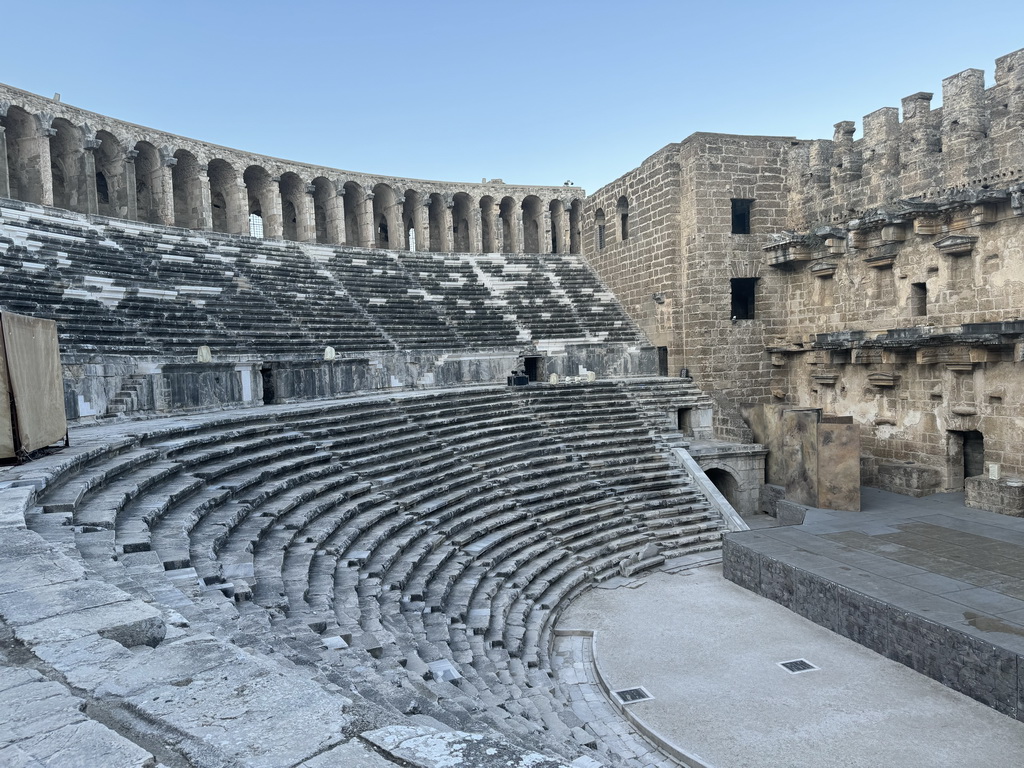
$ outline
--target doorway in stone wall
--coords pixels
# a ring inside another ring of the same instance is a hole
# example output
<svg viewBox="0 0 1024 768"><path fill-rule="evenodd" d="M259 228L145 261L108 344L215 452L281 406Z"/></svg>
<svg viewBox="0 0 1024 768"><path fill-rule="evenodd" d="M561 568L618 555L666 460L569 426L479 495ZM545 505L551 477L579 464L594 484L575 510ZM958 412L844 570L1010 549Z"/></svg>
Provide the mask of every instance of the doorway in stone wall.
<svg viewBox="0 0 1024 768"><path fill-rule="evenodd" d="M984 459L985 453L983 433L977 430L948 430L947 458L948 488L955 490L963 490L965 478L984 474Z"/></svg>
<svg viewBox="0 0 1024 768"><path fill-rule="evenodd" d="M273 404L275 396L272 367L263 367L260 372L261 376L263 396L263 404Z"/></svg>
<svg viewBox="0 0 1024 768"><path fill-rule="evenodd" d="M669 361L668 346L657 346L658 364L658 376L669 376Z"/></svg>
<svg viewBox="0 0 1024 768"><path fill-rule="evenodd" d="M524 357L524 369L527 377L530 382L540 381L540 377L543 373L543 366L542 362L543 358L539 356Z"/></svg>

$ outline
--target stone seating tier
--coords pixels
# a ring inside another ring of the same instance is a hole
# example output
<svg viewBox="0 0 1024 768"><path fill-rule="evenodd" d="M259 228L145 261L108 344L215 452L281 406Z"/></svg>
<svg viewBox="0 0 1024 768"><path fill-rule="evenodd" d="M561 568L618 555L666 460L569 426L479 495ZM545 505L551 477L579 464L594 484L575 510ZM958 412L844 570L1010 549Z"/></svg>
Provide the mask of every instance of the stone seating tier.
<svg viewBox="0 0 1024 768"><path fill-rule="evenodd" d="M475 717L509 738L571 756L580 748L568 702L550 698L557 689L546 675L551 627L565 603L596 580L619 574L620 564L652 547L667 554L707 545L722 526L644 426L646 416L630 410L629 383L542 396L504 387L418 393L197 417L164 428L159 420L136 424L112 446L94 445L72 459L56 459L30 523L43 534L52 535L97 573L161 609L167 621L184 632L211 630L262 653L270 647L348 686L377 688L377 702L393 708L410 701L453 727ZM627 470L644 467L631 485L590 473L589 435L572 416L582 398L606 408L593 410L604 430L629 430L634 458L621 457ZM686 501L676 525L667 505L652 512L640 503L645 483L679 492L666 496Z"/></svg>
<svg viewBox="0 0 1024 768"><path fill-rule="evenodd" d="M578 256L552 254L543 256L420 253L412 254L264 241L215 233L200 233L73 214L0 200L0 262L4 276L0 307L59 320L63 352L184 357L204 342L219 354L319 355L327 345L348 352L396 349L486 349L514 347L526 340L618 340L643 345L642 335Z"/></svg>

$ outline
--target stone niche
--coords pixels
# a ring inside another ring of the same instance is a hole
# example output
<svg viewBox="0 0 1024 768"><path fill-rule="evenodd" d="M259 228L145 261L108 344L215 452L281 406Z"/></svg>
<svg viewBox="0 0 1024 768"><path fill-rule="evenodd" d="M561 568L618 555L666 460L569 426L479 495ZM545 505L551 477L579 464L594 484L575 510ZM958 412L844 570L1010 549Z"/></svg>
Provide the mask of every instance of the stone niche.
<svg viewBox="0 0 1024 768"><path fill-rule="evenodd" d="M859 428L850 417L826 415L819 408L799 408L783 405L759 404L744 407L743 413L754 435L754 440L769 448L766 463L766 482L784 487L786 500L807 506L850 511L860 511L860 441Z"/></svg>

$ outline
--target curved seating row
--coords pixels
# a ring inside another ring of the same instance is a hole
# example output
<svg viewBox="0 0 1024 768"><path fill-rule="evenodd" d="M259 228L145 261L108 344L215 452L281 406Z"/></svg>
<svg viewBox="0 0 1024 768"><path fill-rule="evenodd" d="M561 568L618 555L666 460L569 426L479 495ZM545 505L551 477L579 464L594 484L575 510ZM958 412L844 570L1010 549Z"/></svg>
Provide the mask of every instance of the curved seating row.
<svg viewBox="0 0 1024 768"><path fill-rule="evenodd" d="M406 349L504 349L526 342L561 340L642 342L642 334L578 255L404 253L273 241L176 229L79 215L0 201L0 308L58 320L63 352L167 356L188 356L205 343L217 354L320 355L328 345L342 352Z"/></svg>
<svg viewBox="0 0 1024 768"><path fill-rule="evenodd" d="M161 608L171 626L224 636L260 652L281 654L393 711L425 713L453 727L487 727L522 745L570 756L589 746L609 765L633 764L580 722L553 673L550 655L552 623L572 598L597 581L659 565L668 557L718 547L723 525L658 438L660 428L632 402L653 381L623 380L574 386L511 388L480 387L377 396L131 425L131 437L120 437L54 467L29 525L85 562L95 574ZM670 386L678 402L692 401L694 390L676 379Z"/></svg>

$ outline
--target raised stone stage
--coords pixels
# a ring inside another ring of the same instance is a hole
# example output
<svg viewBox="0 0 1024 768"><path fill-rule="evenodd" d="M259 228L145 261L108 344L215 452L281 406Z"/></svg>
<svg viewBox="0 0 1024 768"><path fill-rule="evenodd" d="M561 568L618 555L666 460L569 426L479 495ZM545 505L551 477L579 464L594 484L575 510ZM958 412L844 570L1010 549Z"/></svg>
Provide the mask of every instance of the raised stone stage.
<svg viewBox="0 0 1024 768"><path fill-rule="evenodd" d="M802 525L732 533L726 538L723 551L725 577L779 603L808 619L1024 722L1024 519L964 507L962 494L939 494L917 499L865 487L860 512L809 509Z"/></svg>

